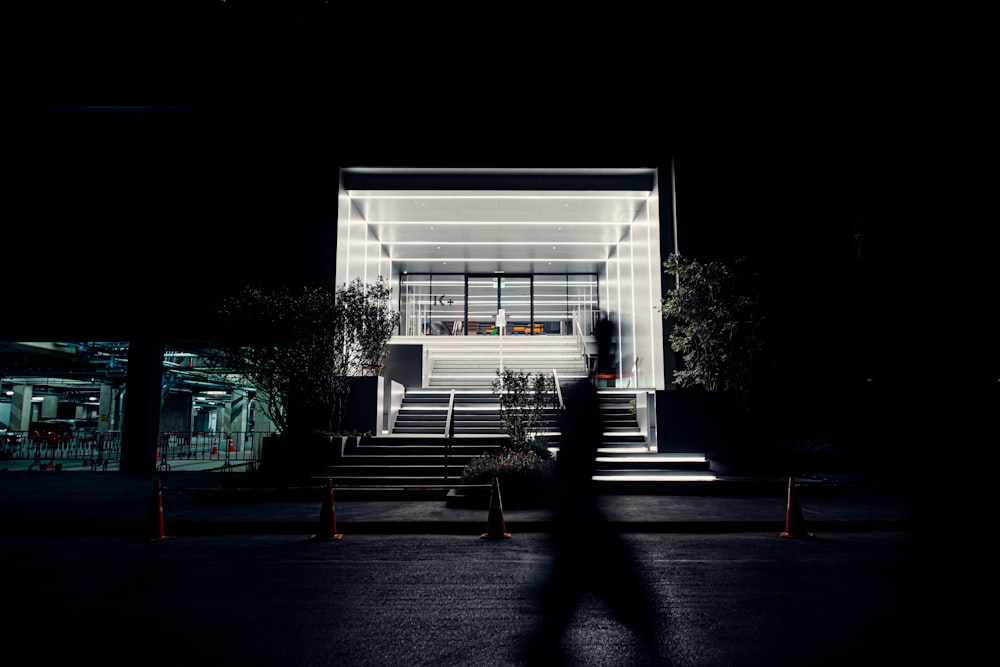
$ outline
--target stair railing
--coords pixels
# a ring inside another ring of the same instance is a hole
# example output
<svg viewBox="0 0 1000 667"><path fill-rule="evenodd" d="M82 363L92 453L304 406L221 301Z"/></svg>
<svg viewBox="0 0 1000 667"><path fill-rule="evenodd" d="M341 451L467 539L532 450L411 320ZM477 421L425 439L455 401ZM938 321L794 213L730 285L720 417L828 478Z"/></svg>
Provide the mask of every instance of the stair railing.
<svg viewBox="0 0 1000 667"><path fill-rule="evenodd" d="M557 370L553 367L552 372L555 392L557 398L558 406L561 410L565 408L561 388L561 384L559 380Z"/></svg>
<svg viewBox="0 0 1000 667"><path fill-rule="evenodd" d="M572 316L572 325L574 338L576 343L577 349L582 358L587 359L585 342L584 341L582 332L581 319L578 309L573 311Z"/></svg>
<svg viewBox="0 0 1000 667"><path fill-rule="evenodd" d="M449 393L449 400L447 412L444 436L445 441L444 448L444 482L447 483L448 479L449 463L451 454L452 442L454 435L454 414L455 390L451 389Z"/></svg>

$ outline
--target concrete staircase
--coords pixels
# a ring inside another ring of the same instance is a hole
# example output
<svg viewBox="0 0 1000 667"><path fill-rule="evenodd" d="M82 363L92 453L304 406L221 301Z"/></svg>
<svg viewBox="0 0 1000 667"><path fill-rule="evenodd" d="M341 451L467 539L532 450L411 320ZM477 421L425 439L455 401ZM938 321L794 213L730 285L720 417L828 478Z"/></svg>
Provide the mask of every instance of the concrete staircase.
<svg viewBox="0 0 1000 667"><path fill-rule="evenodd" d="M425 338L424 345L428 375L426 386L434 388L490 388L502 363L504 368L529 373L557 374L561 382L568 383L587 376L586 361L577 346L576 339L570 336L439 336Z"/></svg>
<svg viewBox="0 0 1000 667"><path fill-rule="evenodd" d="M388 492L401 492L422 497L447 497L450 486L459 485L462 469L470 459L485 452L498 449L510 441L501 427L498 401L489 390L473 389L455 390L452 408L453 429L451 438L445 436L451 391L424 389L409 391L391 434L349 442L338 463L330 467L324 478L332 478L339 495L370 497ZM714 479L705 455L696 453L658 453L647 439L630 407L635 393L622 390L602 390L600 396L605 422L603 444L598 451L596 478L602 493L692 492ZM559 441L558 409L554 407L547 412L540 435L546 439L552 452L558 457Z"/></svg>
<svg viewBox="0 0 1000 667"><path fill-rule="evenodd" d="M445 497L448 489L443 486L459 484L462 469L470 459L489 450L497 449L508 440L505 435L463 439L426 436L366 438L348 444L339 463L331 466L323 477L332 479L338 489L337 493L357 491L366 496L385 491L407 491L433 497Z"/></svg>
<svg viewBox="0 0 1000 667"><path fill-rule="evenodd" d="M339 463L329 467L326 473L317 477L333 480L338 498L368 498L404 495L425 498L447 498L451 489L461 484L461 471L470 459L485 452L497 449L508 440L505 436L488 436L461 438L432 438L412 437L401 439L390 437L363 439L348 445ZM608 442L598 450L596 479L600 494L641 493L663 493L682 494L703 492L715 479L703 454L670 454L651 452L642 444L619 440ZM558 457L558 446L553 446L554 452Z"/></svg>
<svg viewBox="0 0 1000 667"><path fill-rule="evenodd" d="M449 488L459 484L462 469L471 458L510 442L501 425L499 403L491 388L502 355L504 368L532 373L555 374L562 386L587 377L586 363L571 336L517 336L500 338L491 336L442 336L423 338L425 372L423 386L407 388L389 434L348 444L340 461L322 477L332 479L340 494L358 494L365 497L387 492L403 492L424 497L447 497ZM601 407L605 421L603 444L598 453L596 478L603 493L692 492L716 480L703 453L658 454L632 411L633 391L617 388L600 390ZM557 457L559 448L559 410L554 396L553 405L545 414L540 434Z"/></svg>

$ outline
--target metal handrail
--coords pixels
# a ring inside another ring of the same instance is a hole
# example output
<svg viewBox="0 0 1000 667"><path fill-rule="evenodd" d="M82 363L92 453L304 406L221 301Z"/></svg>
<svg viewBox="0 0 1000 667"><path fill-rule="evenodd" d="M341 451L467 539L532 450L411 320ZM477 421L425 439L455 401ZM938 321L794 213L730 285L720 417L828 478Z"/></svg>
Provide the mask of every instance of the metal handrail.
<svg viewBox="0 0 1000 667"><path fill-rule="evenodd" d="M573 332L577 348L581 356L585 358L586 356L586 351L582 333L581 332L580 319L578 310L574 310L572 314L572 324Z"/></svg>
<svg viewBox="0 0 1000 667"><path fill-rule="evenodd" d="M563 410L565 407L561 390L561 386L556 369L554 367L552 371L554 386L558 401L558 407Z"/></svg>
<svg viewBox="0 0 1000 667"><path fill-rule="evenodd" d="M448 472L451 453L452 443L454 436L454 412L455 390L451 389L449 393L449 398L444 437L445 437L444 452L444 481L447 482L449 476Z"/></svg>
<svg viewBox="0 0 1000 667"><path fill-rule="evenodd" d="M451 388L449 395L449 401L448 405L444 435L446 438L450 438L454 436L454 412L455 390Z"/></svg>

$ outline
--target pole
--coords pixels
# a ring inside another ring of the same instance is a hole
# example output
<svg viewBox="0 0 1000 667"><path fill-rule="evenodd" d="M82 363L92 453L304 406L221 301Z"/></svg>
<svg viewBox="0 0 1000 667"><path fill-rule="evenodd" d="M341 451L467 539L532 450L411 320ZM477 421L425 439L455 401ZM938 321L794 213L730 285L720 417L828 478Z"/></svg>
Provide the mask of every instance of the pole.
<svg viewBox="0 0 1000 667"><path fill-rule="evenodd" d="M500 388L501 392L505 389L503 385L504 375L503 352L503 340L505 332L505 326L506 322L505 317L505 309L499 308L496 317L496 323L498 330L498 334L500 338L499 345Z"/></svg>
<svg viewBox="0 0 1000 667"><path fill-rule="evenodd" d="M671 195L673 239L673 252L679 255L679 240L677 216L677 200L675 175L674 156L671 154Z"/></svg>

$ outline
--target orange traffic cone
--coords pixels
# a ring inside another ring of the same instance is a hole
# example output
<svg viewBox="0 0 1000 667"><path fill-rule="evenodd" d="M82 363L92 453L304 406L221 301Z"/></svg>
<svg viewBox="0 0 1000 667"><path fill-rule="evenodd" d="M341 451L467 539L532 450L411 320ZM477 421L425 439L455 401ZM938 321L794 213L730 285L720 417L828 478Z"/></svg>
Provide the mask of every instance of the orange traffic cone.
<svg viewBox="0 0 1000 667"><path fill-rule="evenodd" d="M497 477L493 477L490 499L487 527L487 532L481 534L481 538L486 539L494 539L511 538L511 533L507 532L503 516L502 501Z"/></svg>
<svg viewBox="0 0 1000 667"><path fill-rule="evenodd" d="M147 541L160 541L174 539L174 536L165 536L162 494L162 484L160 480L156 480L147 518Z"/></svg>
<svg viewBox="0 0 1000 667"><path fill-rule="evenodd" d="M219 452L218 447L218 441L219 440L215 439L213 441L213 445L211 454L214 455L218 455Z"/></svg>
<svg viewBox="0 0 1000 667"><path fill-rule="evenodd" d="M786 523L784 531L780 533L780 537L787 538L810 538L814 537L813 533L806 531L801 507L796 490L795 482L793 477L789 477L788 496L786 514Z"/></svg>
<svg viewBox="0 0 1000 667"><path fill-rule="evenodd" d="M341 540L344 535L337 533L335 509L332 478L327 480L328 494L324 496L323 504L321 509L319 523L318 532L310 536L310 540Z"/></svg>
<svg viewBox="0 0 1000 667"><path fill-rule="evenodd" d="M231 436L228 440L228 450L226 450L230 453L234 453L235 451L234 442L232 437Z"/></svg>

